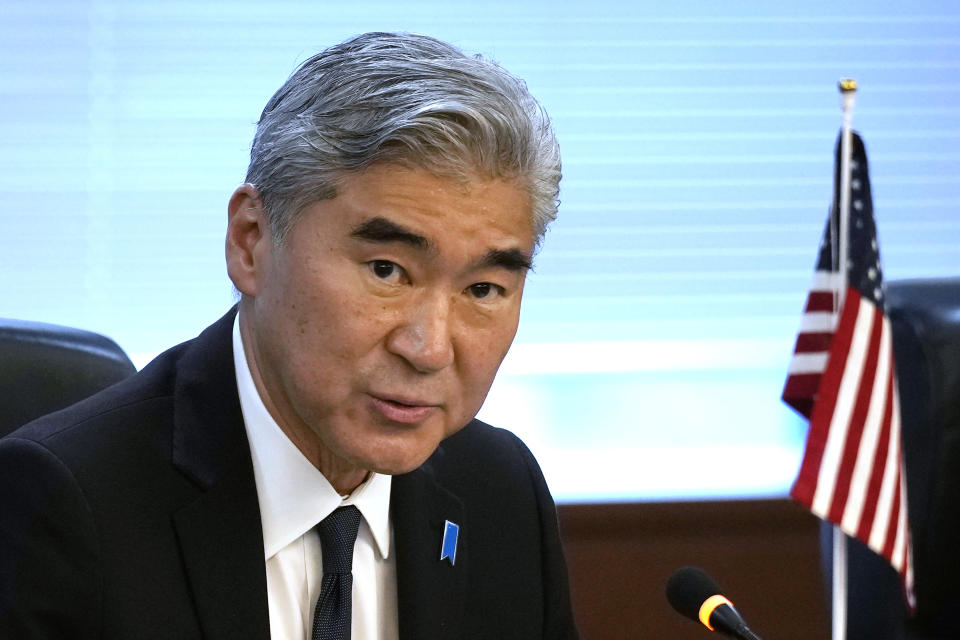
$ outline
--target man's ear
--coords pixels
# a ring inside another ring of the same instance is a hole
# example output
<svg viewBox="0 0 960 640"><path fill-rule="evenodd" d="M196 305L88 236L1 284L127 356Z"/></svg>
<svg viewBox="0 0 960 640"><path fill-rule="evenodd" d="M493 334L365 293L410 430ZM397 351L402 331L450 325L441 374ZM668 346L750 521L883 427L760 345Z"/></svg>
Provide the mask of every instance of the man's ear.
<svg viewBox="0 0 960 640"><path fill-rule="evenodd" d="M266 215L257 189L252 184L244 184L237 188L230 199L228 207L228 223L225 247L228 274L238 291L247 296L256 296L265 273L266 265L272 246L272 239Z"/></svg>

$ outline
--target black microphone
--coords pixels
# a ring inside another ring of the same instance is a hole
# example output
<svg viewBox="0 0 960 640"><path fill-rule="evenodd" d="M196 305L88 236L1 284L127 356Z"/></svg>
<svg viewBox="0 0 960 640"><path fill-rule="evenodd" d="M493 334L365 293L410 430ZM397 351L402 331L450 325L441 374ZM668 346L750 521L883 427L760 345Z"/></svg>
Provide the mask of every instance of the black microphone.
<svg viewBox="0 0 960 640"><path fill-rule="evenodd" d="M666 583L666 596L672 607L683 616L702 623L708 628L740 640L762 640L751 631L728 599L721 594L719 587L713 579L701 569L687 566L676 570Z"/></svg>

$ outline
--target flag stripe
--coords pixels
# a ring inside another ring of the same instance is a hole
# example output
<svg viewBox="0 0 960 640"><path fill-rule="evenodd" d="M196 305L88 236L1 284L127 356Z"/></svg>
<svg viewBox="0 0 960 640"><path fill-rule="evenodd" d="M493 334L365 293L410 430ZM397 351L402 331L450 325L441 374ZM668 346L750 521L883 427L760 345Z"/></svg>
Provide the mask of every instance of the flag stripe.
<svg viewBox="0 0 960 640"><path fill-rule="evenodd" d="M832 428L846 429L839 468L836 472L836 481L835 495L830 507L829 520L836 522L841 522L845 513L851 484L858 455L864 441L863 437L866 420L870 407L872 390L874 385L882 333L882 323L873 305L868 302L860 300L860 313L869 317L870 329L863 328L862 333L864 350L859 364L860 368L855 388L851 388L851 398L853 402L853 409L850 416L842 426Z"/></svg>
<svg viewBox="0 0 960 640"><path fill-rule="evenodd" d="M894 495L898 480L898 460L899 416L895 411L891 423L891 431L889 441L889 449L884 464L880 489L877 504L877 514L874 520L874 525L867 543L873 550L883 550L888 530L891 520L890 516L894 508Z"/></svg>
<svg viewBox="0 0 960 640"><path fill-rule="evenodd" d="M789 370L791 374L816 374L817 380L826 367L829 353L827 351L814 353L799 353L795 354L789 366Z"/></svg>
<svg viewBox="0 0 960 640"><path fill-rule="evenodd" d="M889 521L887 528L887 534L882 548L878 552L890 559L891 564L899 571L901 567L896 564L899 558L894 557L894 552L896 540L900 532L898 526L900 501L901 499L901 482L896 482L892 507L888 515Z"/></svg>
<svg viewBox="0 0 960 640"><path fill-rule="evenodd" d="M889 401L887 394L890 378L889 324L878 310L874 310L876 343L873 385L869 388L869 394L865 394L866 408L861 439L853 463L846 506L841 517L841 523L845 531L858 532L865 509L865 502L869 494L869 487L878 448L881 444L879 436Z"/></svg>
<svg viewBox="0 0 960 640"><path fill-rule="evenodd" d="M904 507L897 510L897 527L898 533L895 545L895 559L892 564L901 574L904 578L907 585L912 587L912 564L910 544L910 529L907 520L907 511ZM905 502L906 490L905 478L901 474L899 488L899 493Z"/></svg>
<svg viewBox="0 0 960 640"><path fill-rule="evenodd" d="M817 488L814 494L812 510L823 517L828 517L838 478L838 474L848 433L848 427L858 393L863 360L868 346L869 333L873 318L872 314L861 312L861 298L855 290L849 289L836 338L840 345L849 343L849 348L845 349L843 366L828 367L821 385L821 391L826 383L838 389L835 403L823 404L818 400L810 425L821 425L820 430L825 431L826 444L817 479Z"/></svg>
<svg viewBox="0 0 960 640"><path fill-rule="evenodd" d="M864 504L861 516L861 520L854 535L859 539L868 541L876 513L885 462L887 457L894 402L893 396L895 392L893 372L891 367L886 378L886 384L884 410L874 458L871 465L869 481L864 491Z"/></svg>
<svg viewBox="0 0 960 640"><path fill-rule="evenodd" d="M819 374L803 374L791 375L785 387L784 396L797 399L810 398L815 394L820 381L821 375Z"/></svg>
<svg viewBox="0 0 960 640"><path fill-rule="evenodd" d="M818 269L814 274L813 281L811 285L811 290L816 291L838 291L847 285L845 278L837 272L825 269Z"/></svg>
<svg viewBox="0 0 960 640"><path fill-rule="evenodd" d="M824 291L810 291L805 310L807 312L827 312L834 313L838 308L838 299L837 292L832 290Z"/></svg>
<svg viewBox="0 0 960 640"><path fill-rule="evenodd" d="M799 474L793 489L798 500L805 503L812 503L818 481L818 477L827 444L829 420L824 422L824 417L829 418L833 413L840 390L840 379L846 360L852 338L852 327L858 308L858 304L851 304L849 297L834 342L834 346L828 366L820 381L811 418L806 449ZM824 516L814 508L816 515ZM859 300L859 295L853 291L854 296ZM832 494L832 481L829 489Z"/></svg>
<svg viewBox="0 0 960 640"><path fill-rule="evenodd" d="M799 334L796 343L796 350L798 353L812 353L821 352L825 354L829 350L832 338L832 332L810 332Z"/></svg>
<svg viewBox="0 0 960 640"><path fill-rule="evenodd" d="M801 333L814 333L819 332L832 333L834 329L835 318L835 314L827 312L810 312L803 315L801 319L801 325L800 329Z"/></svg>

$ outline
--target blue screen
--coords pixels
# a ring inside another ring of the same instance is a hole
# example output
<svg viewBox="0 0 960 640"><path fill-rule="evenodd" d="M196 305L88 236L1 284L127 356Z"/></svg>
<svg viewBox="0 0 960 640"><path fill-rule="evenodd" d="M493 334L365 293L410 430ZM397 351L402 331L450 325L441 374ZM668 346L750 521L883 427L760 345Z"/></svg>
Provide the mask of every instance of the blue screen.
<svg viewBox="0 0 960 640"><path fill-rule="evenodd" d="M227 199L244 176L256 119L268 98L300 61L326 46L367 30L426 32L490 57L524 78L553 118L564 156L561 209L527 282L520 332L479 417L519 433L536 454L558 499L568 501L783 495L794 479L807 426L779 400L831 195L833 145L841 122L836 80L853 76L860 84L853 121L867 145L886 280L960 274L960 10L938 1L892 2L576 2L232 3L88 1L8 2L0 7L0 194L3 200L0 273L0 316L72 325L110 335L141 365L165 348L195 335L234 303L222 258Z"/></svg>

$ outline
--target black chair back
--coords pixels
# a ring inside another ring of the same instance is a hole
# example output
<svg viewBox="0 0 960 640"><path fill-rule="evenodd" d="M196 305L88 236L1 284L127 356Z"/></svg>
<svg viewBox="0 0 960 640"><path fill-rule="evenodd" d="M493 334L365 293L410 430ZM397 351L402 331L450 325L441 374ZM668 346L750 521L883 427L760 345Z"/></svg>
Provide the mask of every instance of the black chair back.
<svg viewBox="0 0 960 640"><path fill-rule="evenodd" d="M68 406L134 373L136 369L123 350L111 339L92 332L61 326L20 320L0 319L0 390L3 400L0 404L0 438L20 426L36 418Z"/></svg>
<svg viewBox="0 0 960 640"><path fill-rule="evenodd" d="M848 541L848 640L928 640L960 637L960 515L960 278L894 281L887 287L887 312L891 322L900 399L909 514L915 571L916 613L909 616L898 576L885 561L854 539Z"/></svg>

